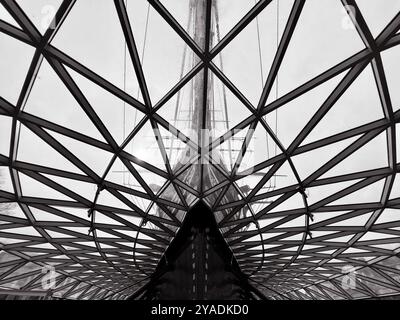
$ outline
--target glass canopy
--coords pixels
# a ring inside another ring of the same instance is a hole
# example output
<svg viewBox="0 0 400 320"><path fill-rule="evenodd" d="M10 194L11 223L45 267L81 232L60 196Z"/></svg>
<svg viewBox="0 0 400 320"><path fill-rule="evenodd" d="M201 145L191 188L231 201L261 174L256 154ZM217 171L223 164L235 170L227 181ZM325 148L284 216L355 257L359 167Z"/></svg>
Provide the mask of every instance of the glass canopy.
<svg viewBox="0 0 400 320"><path fill-rule="evenodd" d="M127 299L148 281L183 222L186 212L202 199L213 211L220 230L248 280L268 299L363 299L400 294L400 95L400 0L349 0L148 0L1 0L0 11L0 295L76 299Z"/></svg>

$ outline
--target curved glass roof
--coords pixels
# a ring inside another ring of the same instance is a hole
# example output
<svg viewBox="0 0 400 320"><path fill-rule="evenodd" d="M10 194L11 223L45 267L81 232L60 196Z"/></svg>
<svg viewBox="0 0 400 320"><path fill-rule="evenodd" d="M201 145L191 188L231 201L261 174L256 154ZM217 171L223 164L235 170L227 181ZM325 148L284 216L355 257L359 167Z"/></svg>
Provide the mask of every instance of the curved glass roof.
<svg viewBox="0 0 400 320"><path fill-rule="evenodd" d="M400 74L400 0L346 0L248 0L154 0L144 1L116 0L2 0L0 11L0 294L35 296L46 295L70 299L126 299L145 284L182 223L186 212L201 199L213 210L220 229L243 271L257 288L270 299L356 299L395 295L400 292L400 136Z"/></svg>

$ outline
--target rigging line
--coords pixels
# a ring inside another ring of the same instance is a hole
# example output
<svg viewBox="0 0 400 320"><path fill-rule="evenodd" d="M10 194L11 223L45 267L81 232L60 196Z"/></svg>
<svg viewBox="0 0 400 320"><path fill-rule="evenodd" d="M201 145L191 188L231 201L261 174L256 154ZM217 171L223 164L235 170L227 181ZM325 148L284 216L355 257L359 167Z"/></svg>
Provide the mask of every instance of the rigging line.
<svg viewBox="0 0 400 320"><path fill-rule="evenodd" d="M222 91L224 108L225 118L225 122L226 130L229 131L229 123L228 110L227 101L226 88L224 84L222 82ZM217 37L217 42L218 44L221 40L221 34L220 36L219 20L218 3L216 0L214 3L213 1L215 16L215 25ZM231 139L228 139L229 164L230 168L232 168L233 162L234 162L232 152L232 144ZM221 72L224 73L223 60L222 55L222 51L219 55L219 57Z"/></svg>
<svg viewBox="0 0 400 320"><path fill-rule="evenodd" d="M188 129L190 129L190 125L192 122L192 118L194 99L194 79L193 77L190 81L189 90L188 111L188 121L183 123L183 128ZM194 35L195 25L194 10L192 7L192 1L190 1L190 9L189 13L192 17L191 21L192 21L190 26L188 30L189 35L191 29L193 33L193 37ZM190 54L190 60L188 60L188 62L189 68L193 68L195 64L195 55L193 51Z"/></svg>
<svg viewBox="0 0 400 320"><path fill-rule="evenodd" d="M189 106L189 110L188 114L189 114L188 118L188 122L186 124L186 129L190 130L190 124L192 123L193 117L194 96L194 79L191 79L190 84L190 89ZM194 52L192 52L192 61L194 62L195 56ZM194 63L192 64L194 65Z"/></svg>
<svg viewBox="0 0 400 320"><path fill-rule="evenodd" d="M277 22L276 27L276 44L277 50L278 52L279 42L279 32L280 34L279 26L280 6L279 0L275 0L277 1L276 18ZM275 92L277 101L279 94L279 71L278 69L276 76L276 88L275 86L276 92ZM275 135L277 138L278 128L278 107L275 111ZM275 157L277 154L277 144L275 144L275 148L274 153ZM276 175L274 175L274 187L276 187Z"/></svg>
<svg viewBox="0 0 400 320"><path fill-rule="evenodd" d="M259 61L260 67L260 71L261 85L261 89L263 89L264 81L264 76L263 67L262 56L261 41L260 36L259 21L258 16L257 14L256 19L257 36L258 42ZM257 4L257 0L255 0L255 4Z"/></svg>
<svg viewBox="0 0 400 320"><path fill-rule="evenodd" d="M141 56L141 64L143 67L144 63L144 58L146 46L147 39L148 27L150 12L150 1L148 4L146 17L146 21L144 34L143 45ZM137 117L138 111L136 107L135 109L134 126L136 126L137 122ZM138 86L136 97L137 101L139 99L140 89Z"/></svg>
<svg viewBox="0 0 400 320"><path fill-rule="evenodd" d="M178 91L177 96L175 107L174 119L173 119L175 128L177 125L177 123L179 112L181 108L182 101L181 96L182 91L183 92L184 88L182 88L182 89ZM187 47L188 46L184 45L182 62L181 63L180 77L179 79L180 81L183 77L185 68L187 51ZM189 7L189 12L187 24L187 30L189 31L192 19L193 9L193 8L190 2ZM171 159L175 140L171 138L169 155L169 159Z"/></svg>
<svg viewBox="0 0 400 320"><path fill-rule="evenodd" d="M195 83L195 77L193 77L190 82L191 89L190 90L189 113L189 120L186 124L188 129L190 133L191 131L191 124L193 120L194 114L195 94L194 81ZM194 7L190 7L192 8L192 23L191 28L192 26L193 38L194 36L196 25L196 21L195 16ZM193 68L194 67L196 63L196 59L197 55L195 55L194 51L192 51L191 58L192 63L191 68ZM193 1L190 2L193 3Z"/></svg>
<svg viewBox="0 0 400 320"><path fill-rule="evenodd" d="M147 40L148 27L150 12L150 4L149 2L147 8L146 21L144 33L143 46L141 56L141 63L143 67L144 62L145 52ZM135 108L133 127L136 127L137 123L138 110L139 109ZM138 86L136 97L137 101L139 99L140 89ZM127 46L125 46L125 74L126 74L126 50ZM125 113L125 109L124 110L124 128L125 130L126 118ZM126 75L125 75L124 84L124 90L125 92L126 84ZM127 4L127 0L125 0L126 2L126 10L128 9ZM124 133L124 141L125 139L125 131ZM130 147L133 147L132 143ZM124 102L124 106L125 108L125 103ZM128 177L129 177L130 180L130 174Z"/></svg>
<svg viewBox="0 0 400 320"><path fill-rule="evenodd" d="M150 3L148 3L145 28L144 34L143 47L141 57L141 62L143 66L144 61L144 57L146 45L148 27L149 19L150 7ZM123 86L124 92L126 92L126 88L127 86L126 82L127 78L126 74L127 72L127 44L125 40L124 53L124 65ZM123 101L123 140L127 139L126 138L126 103L127 102ZM137 123L137 115L138 111L135 107L134 126L135 127ZM123 1L125 2L126 11L128 11L128 2L127 0ZM139 92L140 94L139 87L137 91L136 97L137 101L139 98ZM125 174L123 174L123 182L125 185Z"/></svg>
<svg viewBox="0 0 400 320"><path fill-rule="evenodd" d="M125 39L124 50L124 56L123 61L124 65L123 80L123 89L125 93L126 91L126 64L127 48L127 44ZM126 103L124 99L123 101L123 141L125 141L126 137ZM123 172L123 184L126 185L125 172ZM127 11L127 0L125 0L125 5ZM124 170L124 167L121 169Z"/></svg>
<svg viewBox="0 0 400 320"><path fill-rule="evenodd" d="M148 27L149 19L150 7L150 3L148 3L146 19L145 30L144 34L143 47L141 57L142 64L143 66L146 44ZM123 77L123 89L126 93L127 83L127 44L125 40L124 51L124 55L123 62L124 66ZM123 142L126 138L126 103L127 102L123 101ZM124 167L122 168L123 174L123 185L130 185L130 175L128 175L128 182L126 182L125 169ZM135 107L134 127L136 127L137 121L137 113L138 111ZM128 11L128 1L126 0L123 2L125 3L126 11ZM138 87L136 98L138 101L139 95L139 89Z"/></svg>
<svg viewBox="0 0 400 320"><path fill-rule="evenodd" d="M257 41L258 43L258 50L260 69L261 88L263 91L264 83L264 75L262 57L262 52L261 41L259 23L258 14L256 17ZM270 157L269 137L268 133L266 131L266 141L267 155L267 159L271 158ZM271 187L271 179L269 179L269 180L268 192ZM257 0L254 0L255 4L257 4ZM266 115L264 119L267 123Z"/></svg>
<svg viewBox="0 0 400 320"><path fill-rule="evenodd" d="M209 75L209 81L207 90L208 94L207 98L210 100L209 104L211 104L210 112L209 116L210 122L210 127L209 129L212 133L209 134L214 134L215 132L215 126L216 122L215 113L215 105L214 86L213 75L211 72ZM211 18L211 30L214 30L215 25L215 21ZM212 43L214 38L212 35L210 41Z"/></svg>

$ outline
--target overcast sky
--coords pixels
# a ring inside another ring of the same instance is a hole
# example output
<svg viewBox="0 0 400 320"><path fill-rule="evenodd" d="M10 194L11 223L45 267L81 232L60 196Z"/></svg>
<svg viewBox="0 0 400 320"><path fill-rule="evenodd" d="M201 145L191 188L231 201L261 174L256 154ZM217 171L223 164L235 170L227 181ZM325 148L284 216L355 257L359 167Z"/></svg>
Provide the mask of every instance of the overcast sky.
<svg viewBox="0 0 400 320"><path fill-rule="evenodd" d="M274 87L267 104L282 96L333 66L365 48L339 0L307 0L278 76L279 85ZM142 102L137 81L128 54L125 65L125 44L113 0L78 0L51 44ZM280 0L278 15L277 0L270 5L222 51L223 71L251 103L256 107L278 44L294 0ZM128 0L128 12L139 53L145 48L142 63L153 106L179 81L185 44L152 7L149 12L146 43L144 42L148 5L146 1ZM305 144L375 121L384 117L372 70L369 65L305 140ZM43 118L102 141L102 137L48 63L44 60L24 111ZM268 115L266 120L286 149L346 74L343 73ZM122 143L128 134L142 118L142 114L75 72L67 69L118 144ZM15 105L35 48L33 48L0 32L0 96ZM81 172L27 128L22 126L18 156L19 160L75 172ZM388 166L385 132L329 172L322 177L338 175ZM357 0L359 6L375 38L400 9L400 0ZM357 138L297 156L293 160L302 181ZM50 133L101 176L112 158L112 154L59 135ZM135 139L127 146L126 151L164 170L150 125L148 122ZM232 0L218 0L219 26L222 38L253 7L254 1ZM259 125L250 147L250 152L241 170L281 153ZM399 72L400 45L382 53L394 111L400 108ZM60 4L62 0L17 0L19 4L42 33L49 16ZM20 173L23 195L61 199L69 198ZM335 204L379 201L383 186L382 180L349 197L338 200ZM231 93L227 92L229 129L251 114ZM186 30L190 2L186 0L161 1ZM118 159L105 179L142 190L132 176L121 172L126 170ZM309 204L314 203L356 182L309 188ZM0 115L0 154L8 156L11 131L11 118ZM94 185L53 177L57 181L92 201L96 190ZM277 173L276 189L298 183L287 162ZM216 119L223 119L222 84L215 78L213 95L216 111ZM188 119L190 83L181 92L182 106L178 119ZM173 97L158 113L168 121L172 121L177 97ZM302 197L296 195L272 211L303 207ZM13 192L10 176L6 168L1 168L3 190ZM141 172L148 183L162 185L165 180L152 174ZM123 207L113 196L104 194L99 201L112 206ZM239 185L249 185L252 189L261 177L254 175L239 181ZM16 24L0 4L0 20ZM191 51L187 48L184 72L188 72L193 59ZM398 176L390 198L399 197L400 184ZM182 121L173 124L186 133L189 122ZM329 212L315 218L317 222L339 214ZM139 199L133 199L144 211L149 203ZM366 217L362 217L347 224L363 224ZM395 212L387 210L386 220L394 219ZM290 226L304 225L304 220L292 221ZM261 210L267 204L255 204L253 210ZM223 155L227 164L236 159L227 159L226 151ZM223 134L226 130L218 125L218 134ZM218 55L215 62L221 68ZM272 218L263 224L272 223ZM257 24L260 38L258 43ZM36 212L42 218L44 213ZM237 147L241 144L231 143Z"/></svg>

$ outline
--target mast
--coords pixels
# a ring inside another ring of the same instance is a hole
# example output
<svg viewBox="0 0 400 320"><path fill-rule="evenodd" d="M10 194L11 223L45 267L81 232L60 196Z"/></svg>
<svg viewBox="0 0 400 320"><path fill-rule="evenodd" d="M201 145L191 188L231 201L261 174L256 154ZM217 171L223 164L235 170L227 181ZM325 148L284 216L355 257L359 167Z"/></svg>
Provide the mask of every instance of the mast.
<svg viewBox="0 0 400 320"><path fill-rule="evenodd" d="M187 122L191 131L189 137L204 149L212 141L214 133L215 121L213 95L214 86L213 81L213 74L206 67L195 76L192 83L192 87L193 99L190 103L190 116ZM181 181L200 192L200 198L203 198L203 192L209 188L221 182L225 178L221 172L217 170L216 166L219 165L223 170L225 166L222 156L219 152L213 150L212 155L212 159L216 164L205 163L203 158L198 162L192 164L180 177ZM189 21L188 26L193 20L193 39L203 52L207 52L213 42L214 30L216 23L212 19L210 14L209 21L207 21L207 10L213 10L216 15L216 0L211 1L207 0L189 0ZM186 145L179 156L179 160L173 170L179 170L188 160L198 156L197 151ZM231 202L236 201L238 195L236 191L234 192L228 191L224 197ZM178 201L178 195L171 189L168 193L172 201ZM193 56L192 67L198 64L201 60L195 53ZM210 203L217 198L218 194L212 194L207 196L206 200ZM218 222L222 219L221 214L225 213L220 213L217 218ZM178 114L178 109L175 110L175 120ZM206 48L206 41L211 42ZM184 191L184 196L191 196ZM178 102L176 108L180 105ZM160 212L161 217L164 214Z"/></svg>
<svg viewBox="0 0 400 320"><path fill-rule="evenodd" d="M204 101L205 97L204 90L205 83L204 74L204 69L194 80L194 103L193 116L191 125L191 129L198 134L198 140L200 144L201 129L211 129L210 112L210 105L209 101ZM191 0L190 5L193 9L194 15L194 39L203 51L205 49L206 41L206 20L207 0ZM207 90L209 94L211 86L210 85L211 77L208 73ZM193 66L200 62L200 57L195 56L193 63ZM211 27L210 36L212 36L212 29ZM205 124L204 122L205 117Z"/></svg>

